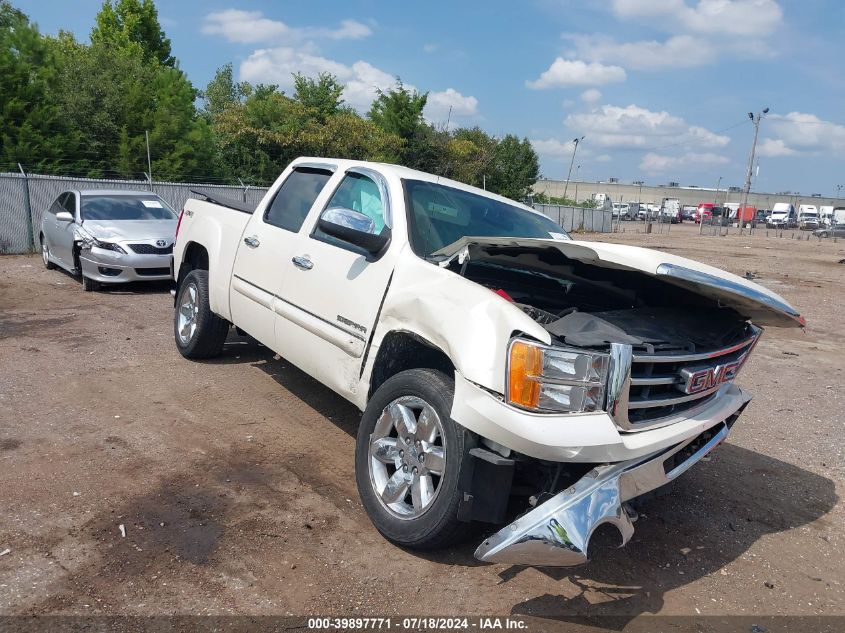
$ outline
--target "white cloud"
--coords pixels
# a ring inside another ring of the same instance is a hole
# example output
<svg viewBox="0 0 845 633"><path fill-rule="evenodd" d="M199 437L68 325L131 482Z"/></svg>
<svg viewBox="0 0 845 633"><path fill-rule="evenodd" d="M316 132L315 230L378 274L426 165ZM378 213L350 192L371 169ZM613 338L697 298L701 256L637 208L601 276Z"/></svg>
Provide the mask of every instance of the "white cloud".
<svg viewBox="0 0 845 633"><path fill-rule="evenodd" d="M204 17L201 29L203 33L211 35L221 35L231 42L252 43L277 39L281 39L290 34L291 28L281 22L264 17L260 11L246 11L235 9L226 9L226 10L210 13Z"/></svg>
<svg viewBox="0 0 845 633"><path fill-rule="evenodd" d="M675 35L662 42L654 40L620 43L605 35L592 35L570 34L563 37L573 42L577 56L596 62L613 63L619 64L629 69L642 70L654 70L666 68L683 68L700 66L713 62L716 58L717 52L723 50L723 45L717 48L703 38L686 35Z"/></svg>
<svg viewBox="0 0 845 633"><path fill-rule="evenodd" d="M667 144L689 144L701 147L717 148L727 145L730 141L729 137L719 135L699 126L690 125L681 118L671 115L665 111L655 112L632 104L625 107L606 105L592 112L571 114L564 119L564 124L578 134L585 134L588 143L606 147L646 147Z"/></svg>
<svg viewBox="0 0 845 633"><path fill-rule="evenodd" d="M818 152L834 154L840 154L845 151L845 125L835 123L821 119L813 114L797 112L791 112L785 115L771 114L761 123L773 132L774 139L764 139L764 144L771 140L767 147L767 151L780 149L782 156L784 151L803 152Z"/></svg>
<svg viewBox="0 0 845 633"><path fill-rule="evenodd" d="M423 45L423 51L430 54L438 51L440 47L439 44L435 43L427 43Z"/></svg>
<svg viewBox="0 0 845 633"><path fill-rule="evenodd" d="M774 32L783 22L783 11L775 0L699 0L691 5L685 0L613 0L613 11L620 19L643 18L651 22L662 22L673 28L691 32L724 36L731 35L754 37L764 37Z"/></svg>
<svg viewBox="0 0 845 633"><path fill-rule="evenodd" d="M788 147L782 139L776 139L766 138L759 144L757 152L760 156L775 157L780 157L793 155L797 153L794 149Z"/></svg>
<svg viewBox="0 0 845 633"><path fill-rule="evenodd" d="M293 28L281 21L268 18L260 11L247 11L236 9L227 9L210 13L203 18L201 30L204 34L222 36L230 42L245 43L271 42L276 43L294 43L301 42L310 38L338 40L347 39L362 39L372 34L372 29L363 23L350 19L343 20L338 28L319 27L315 28Z"/></svg>
<svg viewBox="0 0 845 633"><path fill-rule="evenodd" d="M455 120L464 117L477 115L478 100L473 96L465 96L451 87L444 91L429 93L424 113L426 120L436 124L446 122L449 117L449 111L451 106L450 127L454 127Z"/></svg>
<svg viewBox="0 0 845 633"><path fill-rule="evenodd" d="M639 165L642 171L652 174L679 171L690 168L696 169L706 165L709 166L730 163L729 159L723 155L707 152L691 152L677 156L663 155L651 152L644 155Z"/></svg>
<svg viewBox="0 0 845 633"><path fill-rule="evenodd" d="M362 60L348 65L314 54L290 47L258 49L240 64L240 79L255 83L271 83L289 91L293 86L293 73L299 72L307 76L315 76L322 72L333 73L344 85L343 99L350 105L360 111L367 110L380 91L386 91L395 86L396 77ZM477 115L478 102L477 97L464 95L452 87L442 91L430 92L424 114L427 120L445 123L451 105L453 121ZM417 89L413 84L404 83L405 88L412 91Z"/></svg>
<svg viewBox="0 0 845 633"><path fill-rule="evenodd" d="M581 60L569 60L558 57L547 70L542 73L539 78L533 81L527 81L526 85L530 88L538 89L571 86L597 86L609 83L624 81L626 77L625 70L619 66L607 65L595 62L587 63Z"/></svg>
<svg viewBox="0 0 845 633"><path fill-rule="evenodd" d="M542 156L557 158L566 157L571 157L574 145L572 141L566 142L562 142L558 139L550 138L545 140L537 139L532 139L530 142L537 153Z"/></svg>
<svg viewBox="0 0 845 633"><path fill-rule="evenodd" d="M581 99L586 103L592 104L600 101L602 97L602 93L598 89L592 88L585 91L581 94Z"/></svg>

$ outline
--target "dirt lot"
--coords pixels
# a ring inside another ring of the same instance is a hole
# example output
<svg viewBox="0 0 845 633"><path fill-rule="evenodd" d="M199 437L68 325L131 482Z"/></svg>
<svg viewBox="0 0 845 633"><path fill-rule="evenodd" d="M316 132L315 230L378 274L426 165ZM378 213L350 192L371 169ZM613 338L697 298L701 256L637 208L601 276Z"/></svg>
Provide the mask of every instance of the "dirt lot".
<svg viewBox="0 0 845 633"><path fill-rule="evenodd" d="M845 410L843 394L845 292L845 244L756 236L699 237L693 226L672 227L670 235L639 235L634 224L622 224L626 231L609 239L671 251L743 274L749 271L796 305L808 318L806 331L769 329L739 380L756 396L725 445L678 481L672 495L648 502L628 546L616 551L610 538L599 534L591 563L579 568L553 571L479 564L471 557L475 543L436 555L404 551L387 543L370 524L358 500L353 477L353 450L357 410L266 350L232 336L222 359L200 364L181 359L171 339L172 307L167 285L88 294L68 274L45 270L37 257L0 257L0 553L0 600L2 614L527 614L547 625L575 614L845 614L845 513L843 509Z"/></svg>

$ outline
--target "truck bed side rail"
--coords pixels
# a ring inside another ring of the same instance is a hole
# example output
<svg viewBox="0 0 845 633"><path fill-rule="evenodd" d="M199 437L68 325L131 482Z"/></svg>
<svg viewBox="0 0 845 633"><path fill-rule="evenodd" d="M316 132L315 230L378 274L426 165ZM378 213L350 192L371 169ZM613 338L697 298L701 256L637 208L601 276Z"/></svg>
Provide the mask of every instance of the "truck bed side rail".
<svg viewBox="0 0 845 633"><path fill-rule="evenodd" d="M190 189L191 193L201 196L209 202L244 213L250 214L254 213L256 206L248 203L216 194L209 193L201 190L194 189Z"/></svg>

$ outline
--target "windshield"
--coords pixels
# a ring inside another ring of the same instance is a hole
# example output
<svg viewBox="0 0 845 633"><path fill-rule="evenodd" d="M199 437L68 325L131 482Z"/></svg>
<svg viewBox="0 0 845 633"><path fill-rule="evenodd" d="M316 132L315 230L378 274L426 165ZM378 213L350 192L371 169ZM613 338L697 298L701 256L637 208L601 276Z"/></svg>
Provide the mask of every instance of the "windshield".
<svg viewBox="0 0 845 633"><path fill-rule="evenodd" d="M549 218L494 199L435 183L411 180L403 181L409 213L409 235L412 248L417 255L424 257L464 237L482 237L569 238L564 230Z"/></svg>
<svg viewBox="0 0 845 633"><path fill-rule="evenodd" d="M109 220L113 221L132 220L176 220L176 214L162 199L152 193L148 195L102 195L82 196L82 204L81 211L83 220Z"/></svg>

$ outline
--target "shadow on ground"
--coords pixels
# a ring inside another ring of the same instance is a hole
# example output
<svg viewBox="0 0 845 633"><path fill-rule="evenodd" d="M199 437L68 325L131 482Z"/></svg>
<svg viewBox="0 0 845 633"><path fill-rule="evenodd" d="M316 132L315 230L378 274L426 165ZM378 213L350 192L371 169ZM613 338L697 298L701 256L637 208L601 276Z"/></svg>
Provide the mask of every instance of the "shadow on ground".
<svg viewBox="0 0 845 633"><path fill-rule="evenodd" d="M643 504L634 537L625 548L617 549L618 535L611 527L598 531L591 543L591 562L581 567L540 570L562 590L527 599L511 607L511 614L529 615L555 621L583 622L585 616L622 616L621 625L640 614L660 612L667 592L715 573L744 554L760 538L807 525L827 514L839 500L831 480L785 462L727 443L717 450L711 463L699 464L675 484L673 494L652 499ZM508 583L525 569L513 566L500 573L501 583Z"/></svg>

